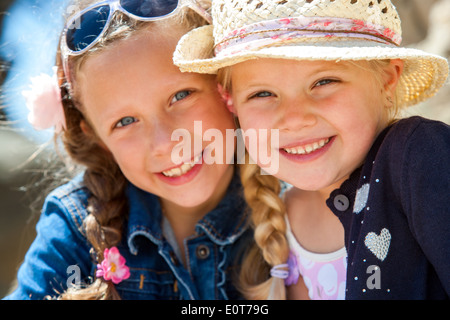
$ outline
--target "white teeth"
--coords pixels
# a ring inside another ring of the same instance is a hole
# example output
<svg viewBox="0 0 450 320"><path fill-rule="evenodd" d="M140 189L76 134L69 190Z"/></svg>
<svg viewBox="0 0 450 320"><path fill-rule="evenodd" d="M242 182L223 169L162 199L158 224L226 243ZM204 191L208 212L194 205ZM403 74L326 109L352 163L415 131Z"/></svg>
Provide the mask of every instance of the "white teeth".
<svg viewBox="0 0 450 320"><path fill-rule="evenodd" d="M287 153L292 154L301 154L299 155L309 154L325 146L330 140L331 139L323 139L321 140L313 143L302 147L290 148L286 148L284 149Z"/></svg>
<svg viewBox="0 0 450 320"><path fill-rule="evenodd" d="M195 164L199 163L202 157L202 155L200 154L194 158L193 162L188 163L184 163L180 166L166 171L163 171L162 174L168 177L177 177L182 175L186 173L191 170L194 166Z"/></svg>

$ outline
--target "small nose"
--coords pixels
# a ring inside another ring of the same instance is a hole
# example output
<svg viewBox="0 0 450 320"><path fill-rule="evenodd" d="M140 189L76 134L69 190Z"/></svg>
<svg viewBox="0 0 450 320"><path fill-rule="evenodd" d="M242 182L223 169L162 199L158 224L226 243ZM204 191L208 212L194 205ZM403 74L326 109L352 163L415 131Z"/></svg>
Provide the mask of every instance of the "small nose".
<svg viewBox="0 0 450 320"><path fill-rule="evenodd" d="M161 157L165 156L170 155L173 149L178 142L176 141L172 141L172 134L175 129L171 126L169 121L155 117L151 123L150 127L148 131L149 143L151 152L154 157Z"/></svg>
<svg viewBox="0 0 450 320"><path fill-rule="evenodd" d="M317 119L314 111L313 102L307 98L295 97L284 99L279 107L279 123L278 128L288 131L293 130L297 130L314 125Z"/></svg>

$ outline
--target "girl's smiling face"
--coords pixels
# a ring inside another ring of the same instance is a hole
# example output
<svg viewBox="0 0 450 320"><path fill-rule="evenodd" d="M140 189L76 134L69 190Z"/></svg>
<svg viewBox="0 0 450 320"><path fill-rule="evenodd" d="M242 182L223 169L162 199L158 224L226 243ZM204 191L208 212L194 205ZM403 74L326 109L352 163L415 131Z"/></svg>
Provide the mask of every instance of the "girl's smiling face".
<svg viewBox="0 0 450 320"><path fill-rule="evenodd" d="M368 65L359 62L360 66L355 63L341 63L321 61L300 61L277 59L256 59L237 64L231 68L232 93L234 109L244 132L249 129L279 129L279 146L272 146L266 141L259 140L259 147L266 145L279 155L279 169L277 177L303 190L320 190L331 187L337 187L357 168L361 165L378 134L386 127L389 121L386 110L386 92L393 92L402 69L402 61L391 61L382 76L376 77Z"/></svg>
<svg viewBox="0 0 450 320"><path fill-rule="evenodd" d="M126 178L139 188L184 207L198 206L215 196L220 198L231 179L233 168L225 154L220 154L220 150L216 150L215 157L223 161L207 165L201 160L202 152L208 144L202 141L202 148L194 152L194 121L201 121L203 132L212 127L221 131L225 140L225 130L235 128L232 116L226 108L217 90L217 85L214 76L180 72L173 64L172 55L178 40L174 27L170 36L162 32L140 32L125 40L120 41L109 48L88 58L82 66L77 76L78 91L86 118L106 149L110 151ZM183 165L172 162L172 151L176 145L180 144L181 139L172 141L172 133L178 129L184 129L188 131L192 140L187 139L183 140L189 147L190 154L183 154ZM192 161L200 159L200 163L193 165ZM184 33L180 29L179 36Z"/></svg>

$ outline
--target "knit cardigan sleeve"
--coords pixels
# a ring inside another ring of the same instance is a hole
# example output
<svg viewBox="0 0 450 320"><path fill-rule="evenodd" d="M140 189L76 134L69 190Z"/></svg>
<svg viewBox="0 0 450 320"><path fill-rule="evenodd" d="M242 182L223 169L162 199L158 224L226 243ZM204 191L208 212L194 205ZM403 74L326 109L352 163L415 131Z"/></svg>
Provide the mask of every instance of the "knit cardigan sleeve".
<svg viewBox="0 0 450 320"><path fill-rule="evenodd" d="M422 121L411 134L407 140L402 159L398 159L401 164L400 176L402 180L400 184L401 202L412 232L423 251L435 270L448 295L450 296L450 128L446 124L428 121Z"/></svg>

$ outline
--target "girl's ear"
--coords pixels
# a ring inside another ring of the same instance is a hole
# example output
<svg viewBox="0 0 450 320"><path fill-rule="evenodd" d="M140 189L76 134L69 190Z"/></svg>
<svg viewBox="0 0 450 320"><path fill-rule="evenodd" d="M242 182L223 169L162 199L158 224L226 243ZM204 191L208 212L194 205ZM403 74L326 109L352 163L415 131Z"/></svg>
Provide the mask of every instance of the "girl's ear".
<svg viewBox="0 0 450 320"><path fill-rule="evenodd" d="M227 107L229 111L235 115L236 115L236 112L233 103L230 93L226 90L225 90L221 84L219 84L217 85L219 93L221 96Z"/></svg>
<svg viewBox="0 0 450 320"><path fill-rule="evenodd" d="M87 124L85 120L81 120L80 123L80 127L83 133L88 136L92 136L93 134L91 127Z"/></svg>
<svg viewBox="0 0 450 320"><path fill-rule="evenodd" d="M385 74L386 77L385 82L385 89L388 95L393 96L397 87L400 78L403 72L404 68L404 61L400 59L394 59L390 61L390 64L386 67Z"/></svg>

